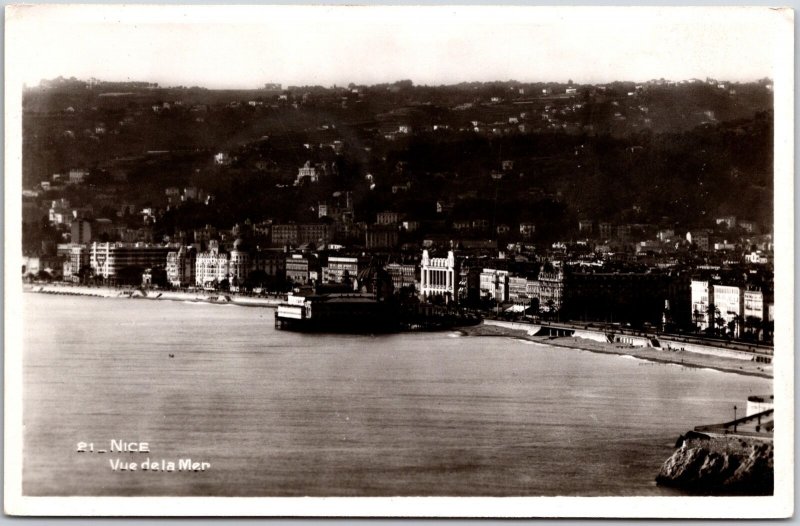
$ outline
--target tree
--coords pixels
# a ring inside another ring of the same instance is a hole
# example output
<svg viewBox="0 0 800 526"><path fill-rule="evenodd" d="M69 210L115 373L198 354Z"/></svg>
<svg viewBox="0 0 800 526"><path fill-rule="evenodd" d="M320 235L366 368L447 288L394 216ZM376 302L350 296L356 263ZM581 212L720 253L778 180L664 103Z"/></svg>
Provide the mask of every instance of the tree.
<svg viewBox="0 0 800 526"><path fill-rule="evenodd" d="M706 310L707 318L708 322L708 326L706 330L712 334L716 334L717 332L718 319L720 314L718 308L713 304L709 304Z"/></svg>
<svg viewBox="0 0 800 526"><path fill-rule="evenodd" d="M700 324L703 320L703 314L699 312L700 311L696 308L695 308L692 315L693 319L694 328L695 332L699 332L699 326Z"/></svg>
<svg viewBox="0 0 800 526"><path fill-rule="evenodd" d="M765 329L765 325L764 321L760 318L755 316L746 316L744 322L744 326L747 333L751 335L754 340L759 340L764 336L763 332Z"/></svg>
<svg viewBox="0 0 800 526"><path fill-rule="evenodd" d="M732 318L731 322L728 323L729 327L732 337L736 338L741 337L743 321L743 317L739 314L735 314Z"/></svg>

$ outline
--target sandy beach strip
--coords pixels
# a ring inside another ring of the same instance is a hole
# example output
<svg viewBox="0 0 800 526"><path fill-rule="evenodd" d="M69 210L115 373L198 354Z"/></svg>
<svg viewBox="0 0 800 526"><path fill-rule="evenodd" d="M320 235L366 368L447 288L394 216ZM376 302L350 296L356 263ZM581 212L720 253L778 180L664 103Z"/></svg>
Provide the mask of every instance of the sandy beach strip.
<svg viewBox="0 0 800 526"><path fill-rule="evenodd" d="M529 336L525 331L496 326L482 324L472 327L465 327L458 330L463 334L469 336L509 337L553 346L599 353L629 356L639 359L658 363L679 365L688 367L714 369L723 372L767 378L773 378L772 365L758 362L684 351L673 351L650 347L636 347L620 343L605 343L578 337L561 337Z"/></svg>

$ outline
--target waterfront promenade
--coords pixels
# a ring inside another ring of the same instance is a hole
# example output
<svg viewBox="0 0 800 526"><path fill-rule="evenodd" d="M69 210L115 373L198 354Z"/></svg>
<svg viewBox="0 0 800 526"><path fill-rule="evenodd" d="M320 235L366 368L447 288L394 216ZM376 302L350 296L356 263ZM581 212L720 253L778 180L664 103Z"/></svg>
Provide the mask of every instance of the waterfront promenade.
<svg viewBox="0 0 800 526"><path fill-rule="evenodd" d="M509 337L547 344L547 345L606 354L625 355L650 362L654 366L660 364L675 364L687 367L712 369L732 373L768 378L773 378L773 366L769 364L727 356L728 350L720 348L717 354L675 350L664 348L634 346L627 343L601 341L578 336L536 336L529 334L525 324L509 324L497 325L490 322L460 330L465 334L472 336L490 336Z"/></svg>

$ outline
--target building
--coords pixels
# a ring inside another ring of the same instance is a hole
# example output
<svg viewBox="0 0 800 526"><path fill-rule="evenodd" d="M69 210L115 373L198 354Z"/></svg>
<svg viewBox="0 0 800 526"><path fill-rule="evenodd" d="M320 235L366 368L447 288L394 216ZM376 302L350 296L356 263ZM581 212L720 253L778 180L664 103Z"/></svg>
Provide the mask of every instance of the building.
<svg viewBox="0 0 800 526"><path fill-rule="evenodd" d="M534 223L526 222L522 222L524 223L520 223L519 228L520 235L524 238L529 238L533 236L536 230L536 227Z"/></svg>
<svg viewBox="0 0 800 526"><path fill-rule="evenodd" d="M420 280L420 295L423 300L430 301L438 298L448 303L458 301L459 276L460 278L459 265L452 250L448 252L446 257L431 257L428 250L423 250Z"/></svg>
<svg viewBox="0 0 800 526"><path fill-rule="evenodd" d="M504 303L508 301L508 293L509 275L508 271L502 270L484 268L480 274L479 283L481 297L487 299L492 299L499 303Z"/></svg>
<svg viewBox="0 0 800 526"><path fill-rule="evenodd" d="M629 240L632 230L630 225L619 225L616 230L616 235L619 240L624 241Z"/></svg>
<svg viewBox="0 0 800 526"><path fill-rule="evenodd" d="M219 244L216 240L209 241L209 250L200 253L196 255L195 264L195 284L201 287L210 289L215 288L223 281L229 279L229 256L225 251L220 249Z"/></svg>
<svg viewBox="0 0 800 526"><path fill-rule="evenodd" d="M306 161L303 167L299 168L297 176L296 175L295 185L299 185L305 182L315 183L319 181L320 172L317 167L311 164L311 161Z"/></svg>
<svg viewBox="0 0 800 526"><path fill-rule="evenodd" d="M251 272L264 272L266 275L276 279L281 279L285 278L286 268L286 256L283 251L269 250L261 250L252 254L251 265Z"/></svg>
<svg viewBox="0 0 800 526"><path fill-rule="evenodd" d="M742 229L749 233L754 233L758 230L756 223L752 221L746 220L737 220L737 226Z"/></svg>
<svg viewBox="0 0 800 526"><path fill-rule="evenodd" d="M399 238L399 233L397 227L386 225L373 225L375 226L368 227L365 236L365 243L367 248L370 249L393 248L398 244Z"/></svg>
<svg viewBox="0 0 800 526"><path fill-rule="evenodd" d="M175 247L168 245L161 245L118 243L101 243L93 242L91 248L89 263L95 275L107 279L139 283L141 282L141 273L145 268L160 267L166 266L166 256Z"/></svg>
<svg viewBox="0 0 800 526"><path fill-rule="evenodd" d="M515 305L522 306L528 308L531 304L531 299L528 293L528 279L520 276L509 276L508 281L508 300Z"/></svg>
<svg viewBox="0 0 800 526"><path fill-rule="evenodd" d="M272 226L271 241L273 246L297 246L299 237L298 234L299 232L298 225L294 224L276 224Z"/></svg>
<svg viewBox="0 0 800 526"><path fill-rule="evenodd" d="M317 245L322 245L330 243L332 241L333 229L331 225L326 223L313 223L309 224L302 224L298 225L297 236L297 242L300 244L313 243Z"/></svg>
<svg viewBox="0 0 800 526"><path fill-rule="evenodd" d="M231 159L228 154L223 152L219 152L214 155L214 163L217 165L228 165L231 163Z"/></svg>
<svg viewBox="0 0 800 526"><path fill-rule="evenodd" d="M562 268L543 268L539 273L537 279L531 282L527 288L528 293L532 300L538 301L539 309L543 312L553 313L558 312L562 309L564 300L565 278L564 272Z"/></svg>
<svg viewBox="0 0 800 526"><path fill-rule="evenodd" d="M89 171L85 169L72 169L69 171L68 178L69 184L82 184L89 175Z"/></svg>
<svg viewBox="0 0 800 526"><path fill-rule="evenodd" d="M602 239L611 239L612 235L614 229L612 223L602 222L598 224L600 237Z"/></svg>
<svg viewBox="0 0 800 526"><path fill-rule="evenodd" d="M686 236L686 240L691 244L695 246L698 250L703 251L708 251L709 249L711 240L708 231L704 230L696 230L698 231L688 232Z"/></svg>
<svg viewBox="0 0 800 526"><path fill-rule="evenodd" d="M743 296L743 318L742 322L744 331L748 333L753 334L760 338L763 330L764 324L768 319L768 303L765 301L764 294L761 290L745 290Z"/></svg>
<svg viewBox="0 0 800 526"><path fill-rule="evenodd" d="M357 257L332 256L328 258L327 265L322 268L322 283L350 283L356 279L359 273L359 261Z"/></svg>
<svg viewBox="0 0 800 526"><path fill-rule="evenodd" d="M593 231L593 222L590 220L580 220L578 226L580 232L587 235L591 235Z"/></svg>
<svg viewBox="0 0 800 526"><path fill-rule="evenodd" d="M419 229L421 224L417 221L412 221L414 220L410 221L403 221L402 224L402 228L407 232L413 232Z"/></svg>
<svg viewBox="0 0 800 526"><path fill-rule="evenodd" d="M97 239L101 241L108 241L115 236L115 225L110 219L104 218L96 218L92 224L92 233L93 239Z"/></svg>
<svg viewBox="0 0 800 526"><path fill-rule="evenodd" d="M229 254L229 267L230 281L231 285L238 286L245 282L250 272L250 255L242 239L237 239L234 243L233 248Z"/></svg>
<svg viewBox="0 0 800 526"><path fill-rule="evenodd" d="M292 254L285 262L285 271L287 281L296 285L305 285L316 280L318 276L316 260L309 256L301 254Z"/></svg>
<svg viewBox="0 0 800 526"><path fill-rule="evenodd" d="M91 221L82 218L78 218L71 223L71 242L77 244L86 244L91 242L92 238L92 230Z"/></svg>
<svg viewBox="0 0 800 526"><path fill-rule="evenodd" d="M63 276L65 280L76 282L80 282L83 272L89 269L90 261L90 255L88 247L84 245L71 244L65 261L63 267Z"/></svg>
<svg viewBox="0 0 800 526"><path fill-rule="evenodd" d="M714 305L713 286L707 281L692 280L690 285L691 289L691 303L692 321L699 331L707 330L711 325L711 318L714 316L709 316L709 308Z"/></svg>
<svg viewBox="0 0 800 526"><path fill-rule="evenodd" d="M613 323L629 323L635 327L641 327L647 324L658 327L663 323L670 294L670 284L674 278L667 273L646 272L570 272L566 277L563 300L562 313L567 318L575 320L588 321L592 320Z"/></svg>
<svg viewBox="0 0 800 526"><path fill-rule="evenodd" d="M723 320L724 325L720 328L729 332L734 337L739 337L741 332L741 326L743 321L744 303L744 296L741 288L737 286L717 285L713 285L713 291L714 305L716 309L715 313Z"/></svg>
<svg viewBox="0 0 800 526"><path fill-rule="evenodd" d="M195 275L196 269L196 250L192 247L185 247L181 246L177 251L172 251L167 254L166 266L167 282L176 288L185 287L196 283Z"/></svg>
<svg viewBox="0 0 800 526"><path fill-rule="evenodd" d="M416 289L418 280L417 270L417 266L413 264L389 263L384 267L391 279L394 290L398 291L404 288Z"/></svg>
<svg viewBox="0 0 800 526"><path fill-rule="evenodd" d="M398 225L400 218L400 216L397 212L386 211L377 213L377 221L376 221L378 225Z"/></svg>

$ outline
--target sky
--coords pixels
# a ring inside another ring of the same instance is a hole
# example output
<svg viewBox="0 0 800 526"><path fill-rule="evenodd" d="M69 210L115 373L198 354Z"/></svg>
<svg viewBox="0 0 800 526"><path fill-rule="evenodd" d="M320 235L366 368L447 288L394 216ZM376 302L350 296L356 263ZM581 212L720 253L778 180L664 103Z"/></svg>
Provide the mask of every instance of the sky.
<svg viewBox="0 0 800 526"><path fill-rule="evenodd" d="M162 85L195 85L212 88L257 88L268 82L296 85L371 84L410 78L415 84L441 85L467 81L517 80L523 82L548 81L594 83L623 80L714 78L741 82L773 77L778 54L794 45L784 37L792 28L791 14L762 7L651 8L567 7L346 7L254 6L218 7L50 5L21 7L6 12L6 49L12 59L6 62L28 86L56 76L157 82Z"/></svg>

